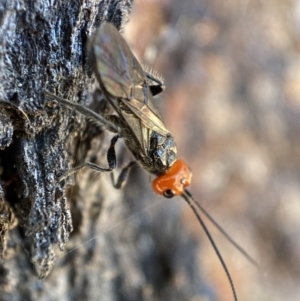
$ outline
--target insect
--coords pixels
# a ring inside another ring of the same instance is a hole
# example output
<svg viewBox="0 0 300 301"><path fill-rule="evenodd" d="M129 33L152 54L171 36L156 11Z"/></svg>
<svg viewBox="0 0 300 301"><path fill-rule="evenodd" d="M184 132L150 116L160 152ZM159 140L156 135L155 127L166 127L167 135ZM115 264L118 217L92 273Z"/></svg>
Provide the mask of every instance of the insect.
<svg viewBox="0 0 300 301"><path fill-rule="evenodd" d="M123 169L114 185L117 188L121 188L126 181L129 171L135 164L139 164L145 169L156 176L152 184L154 191L163 196L169 198L176 196L182 196L192 209L210 241L226 273L232 289L234 300L238 301L232 279L220 253L196 208L200 209L208 218L212 219L199 203L194 200L191 194L186 188L191 182L192 174L186 163L182 160L177 158L177 148L173 137L163 122L158 110L155 105L153 97L164 90L163 80L143 69L131 51L126 42L114 26L109 23L103 23L99 28L88 46L92 66L105 98L115 111L116 115L101 116L83 106L61 98L45 91L46 95L92 119L116 134L112 139L107 154L108 168L103 168L89 162L74 168L63 178L84 167L88 167L101 172L111 172L117 167L116 156L114 146L119 138L123 138L127 146L132 153L136 160L131 162ZM228 238L227 234L221 229L222 233ZM230 241L239 248L236 243Z"/></svg>

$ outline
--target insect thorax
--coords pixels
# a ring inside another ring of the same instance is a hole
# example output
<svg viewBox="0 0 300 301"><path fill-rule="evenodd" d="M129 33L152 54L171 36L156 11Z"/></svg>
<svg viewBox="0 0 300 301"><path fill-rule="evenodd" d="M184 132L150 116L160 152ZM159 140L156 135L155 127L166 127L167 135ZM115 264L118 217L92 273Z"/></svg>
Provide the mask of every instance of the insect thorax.
<svg viewBox="0 0 300 301"><path fill-rule="evenodd" d="M175 142L173 137L169 134L165 136L161 135L154 131L151 131L150 146L148 150L148 158L151 158L151 165L147 169L151 172L157 175L165 172L177 159L177 150Z"/></svg>
<svg viewBox="0 0 300 301"><path fill-rule="evenodd" d="M158 175L164 173L177 159L177 150L175 142L173 137L169 134L165 135L161 135L154 131L149 130L149 134L150 138L148 141L149 142L145 147L141 147L140 143L137 141L128 128L123 130L122 135L127 146L140 165L149 172Z"/></svg>
<svg viewBox="0 0 300 301"><path fill-rule="evenodd" d="M151 157L153 161L153 165L155 169L154 173L160 174L167 170L176 161L177 157L177 148L173 137L169 134L165 135L161 135L154 131L152 131L150 140L149 157Z"/></svg>

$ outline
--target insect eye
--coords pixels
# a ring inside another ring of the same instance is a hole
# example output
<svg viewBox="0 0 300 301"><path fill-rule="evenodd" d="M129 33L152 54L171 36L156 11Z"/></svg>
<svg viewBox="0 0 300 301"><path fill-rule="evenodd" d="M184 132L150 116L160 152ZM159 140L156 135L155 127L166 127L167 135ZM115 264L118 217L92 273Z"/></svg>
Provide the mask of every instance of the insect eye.
<svg viewBox="0 0 300 301"><path fill-rule="evenodd" d="M170 189L168 189L163 192L163 196L167 198L171 198L175 196L176 193L172 190Z"/></svg>

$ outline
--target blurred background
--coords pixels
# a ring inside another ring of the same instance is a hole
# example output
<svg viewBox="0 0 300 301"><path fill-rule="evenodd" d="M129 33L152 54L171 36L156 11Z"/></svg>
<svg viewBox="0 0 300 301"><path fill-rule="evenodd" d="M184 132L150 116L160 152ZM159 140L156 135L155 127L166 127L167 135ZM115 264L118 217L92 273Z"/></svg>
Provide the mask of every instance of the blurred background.
<svg viewBox="0 0 300 301"><path fill-rule="evenodd" d="M233 277L239 300L300 300L300 187L300 135L300 2L296 0L275 0L271 1L255 0L232 1L210 0L135 0L129 22L125 26L125 37L136 56L159 72L165 78L166 90L157 101L166 124L176 139L180 157L185 159L193 171L193 183L190 189L195 197L239 244L251 254L261 265L261 271L255 268L206 220L209 227ZM191 235L200 240L198 258L205 278L216 292L219 300L232 300L229 284L221 265L193 214L183 201L179 200L182 220Z"/></svg>

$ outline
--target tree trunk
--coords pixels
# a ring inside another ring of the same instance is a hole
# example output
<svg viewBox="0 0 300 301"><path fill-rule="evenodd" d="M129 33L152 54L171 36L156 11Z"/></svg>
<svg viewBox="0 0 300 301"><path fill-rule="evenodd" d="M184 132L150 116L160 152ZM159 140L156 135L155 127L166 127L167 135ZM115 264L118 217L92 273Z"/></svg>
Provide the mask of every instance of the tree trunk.
<svg viewBox="0 0 300 301"><path fill-rule="evenodd" d="M106 155L108 138L106 134L73 111L45 98L44 89L50 90L67 99L88 105L96 111L107 109L104 101L90 97L97 84L88 64L85 48L86 42L103 20L112 22L119 30L123 25L131 8L131 1L122 0L84 1L34 1L0 0L0 158L1 170L0 193L0 249L3 259L0 265L0 300L185 300L198 293L201 289L194 251L196 242L190 240L181 226L177 202L158 200L151 191L148 178L144 171L138 169L132 170L127 187L122 191L114 190L107 175L101 175L89 170L79 171L72 183L72 178L59 181L69 168L90 161L102 166L107 166ZM117 148L119 166L125 165L131 158L121 142Z"/></svg>

